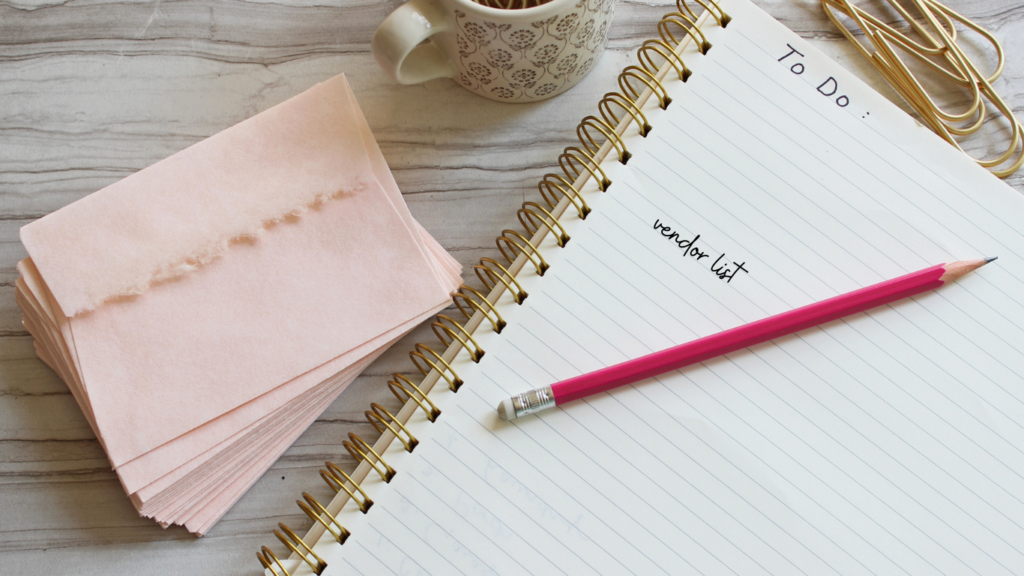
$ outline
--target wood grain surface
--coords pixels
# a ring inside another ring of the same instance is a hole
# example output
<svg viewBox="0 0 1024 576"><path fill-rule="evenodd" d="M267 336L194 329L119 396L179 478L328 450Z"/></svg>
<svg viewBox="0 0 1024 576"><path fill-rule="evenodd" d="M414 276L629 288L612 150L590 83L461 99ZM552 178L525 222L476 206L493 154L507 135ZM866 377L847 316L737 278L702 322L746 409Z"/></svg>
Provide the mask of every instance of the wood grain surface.
<svg viewBox="0 0 1024 576"><path fill-rule="evenodd" d="M669 7L668 1L618 0L609 48L594 71L572 91L547 102L517 105L494 103L471 94L446 79L415 86L397 86L378 69L368 49L374 29L401 2L365 0L0 0L0 574L156 575L260 574L254 553L262 543L283 550L270 533L282 520L301 533L310 525L293 502L304 489L327 500L329 492L316 473L328 458L349 470L355 465L339 446L348 431L376 437L361 415L372 400L395 406L384 384L387 373L412 369L406 354L416 341L434 341L423 326L380 358L341 396L205 538L197 539L179 527L165 530L136 514L68 389L35 357L14 298L15 263L26 255L17 235L21 226L259 112L335 74L345 72L415 217L468 268L482 256L497 257L493 237L512 224L521 201L537 197L536 182L552 168L561 149L573 142L575 126L615 84L615 78ZM1002 38L1009 60L997 87L1019 114L1024 104L1024 6L1017 0L958 0L950 4ZM765 10L889 96L893 94L827 20L816 0L757 0ZM986 135L971 140L968 149L979 154L1006 139L994 123ZM1020 191L1024 185L1024 174L1006 180Z"/></svg>

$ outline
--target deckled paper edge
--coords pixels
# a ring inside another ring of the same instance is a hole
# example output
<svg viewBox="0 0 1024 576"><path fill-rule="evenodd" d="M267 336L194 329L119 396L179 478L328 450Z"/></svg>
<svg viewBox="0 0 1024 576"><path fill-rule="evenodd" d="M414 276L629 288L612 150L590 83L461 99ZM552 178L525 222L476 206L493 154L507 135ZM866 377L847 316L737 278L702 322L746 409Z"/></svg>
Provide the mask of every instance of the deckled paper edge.
<svg viewBox="0 0 1024 576"><path fill-rule="evenodd" d="M21 228L20 235L23 244L36 262L41 275L51 286L67 317L75 317L121 299L139 296L158 284L179 278L204 266L227 253L235 243L257 240L271 227L290 219L300 218L310 210L346 194L363 192L368 186L367 177L373 178L364 143L360 137L357 141L363 152L359 159L365 163L362 177L356 176L338 189L296 195L295 203L282 204L278 213L270 212L220 235L207 237L205 243L191 246L175 259L152 260L130 278L117 285L94 286L90 284L78 285L72 293L62 287L66 282L54 287L47 277L48 263L47 252L55 248L42 238L46 226L54 226L53 218L59 218L73 207L83 217L80 203L92 204L97 196L112 193L111 189L122 186L137 176L183 154L195 155L233 130L252 130L254 126L267 122L273 115L290 114L301 101L313 97L314 92L328 92L327 100L332 110L345 110L352 128L358 129L358 122L351 109L355 98L343 73L316 85L258 114L228 128L144 169Z"/></svg>
<svg viewBox="0 0 1024 576"><path fill-rule="evenodd" d="M305 204L291 209L279 215L264 219L249 230L238 233L231 237L219 238L208 246L198 249L193 253L173 262L155 265L147 277L141 278L135 283L100 299L93 298L90 306L80 308L73 315L82 314L101 307L106 304L123 298L141 295L157 284L169 281L198 270L203 266L226 254L234 243L257 241L272 227L288 220L299 219L310 211L345 194L359 193L366 188L365 182L358 182L354 186L341 189L332 193L321 193Z"/></svg>

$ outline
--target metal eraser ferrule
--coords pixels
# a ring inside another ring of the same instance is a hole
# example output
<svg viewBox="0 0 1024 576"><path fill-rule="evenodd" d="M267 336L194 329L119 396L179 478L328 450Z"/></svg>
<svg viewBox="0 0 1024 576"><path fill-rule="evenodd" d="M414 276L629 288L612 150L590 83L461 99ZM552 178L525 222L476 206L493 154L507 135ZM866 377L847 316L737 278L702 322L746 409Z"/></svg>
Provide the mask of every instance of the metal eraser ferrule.
<svg viewBox="0 0 1024 576"><path fill-rule="evenodd" d="M514 396L511 398L516 418L535 413L555 406L555 400L551 386L539 388Z"/></svg>

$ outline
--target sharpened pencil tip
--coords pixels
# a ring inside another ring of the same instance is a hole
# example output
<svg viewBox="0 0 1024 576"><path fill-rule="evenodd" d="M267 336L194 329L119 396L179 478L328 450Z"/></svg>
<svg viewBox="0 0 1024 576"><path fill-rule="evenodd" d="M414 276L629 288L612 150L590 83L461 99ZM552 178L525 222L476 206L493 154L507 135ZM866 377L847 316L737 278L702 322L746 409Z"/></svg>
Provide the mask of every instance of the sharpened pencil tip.
<svg viewBox="0 0 1024 576"><path fill-rule="evenodd" d="M989 263L990 263L998 259L997 255L993 257L988 257L984 259L986 264Z"/></svg>

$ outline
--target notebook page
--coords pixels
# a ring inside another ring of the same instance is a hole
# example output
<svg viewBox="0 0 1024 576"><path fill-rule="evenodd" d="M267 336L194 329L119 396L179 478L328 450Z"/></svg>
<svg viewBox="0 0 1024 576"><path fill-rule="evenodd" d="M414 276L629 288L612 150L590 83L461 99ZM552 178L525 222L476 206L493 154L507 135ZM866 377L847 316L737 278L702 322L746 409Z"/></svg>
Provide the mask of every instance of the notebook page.
<svg viewBox="0 0 1024 576"><path fill-rule="evenodd" d="M955 152L746 1L722 2L734 19L727 29L708 28L712 52L693 62L690 82L672 84L673 105L651 116L652 135L629 144L635 158L610 174L615 183L607 193L590 196L595 211L583 223L569 218L571 243L545 252L552 266L542 279L526 273L528 301L510 312L510 325L500 336L482 334L486 355L480 364L457 366L467 383L459 392L436 395L443 413L436 423L413 428L423 442L413 454L389 453L399 474L375 495L371 513L344 516L354 536L325 553L329 574L1012 574L1024 567L1024 445L1021 336L1024 236L1016 230L1024 205L1014 192ZM500 422L493 409L504 397L938 263L990 255L1001 260L936 291L513 422ZM817 87L833 77L837 92L828 97Z"/></svg>

